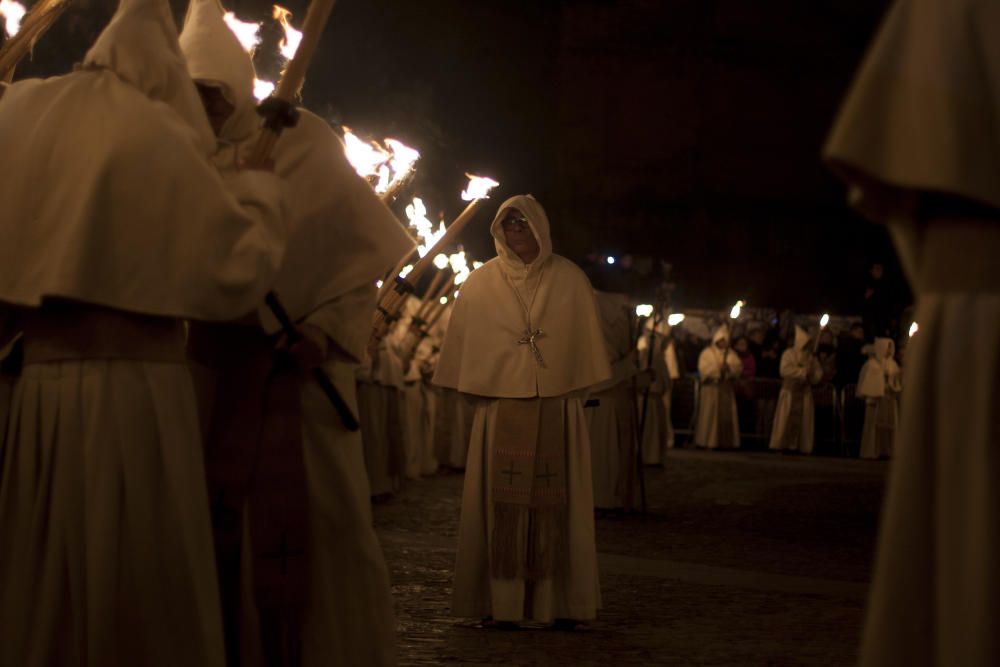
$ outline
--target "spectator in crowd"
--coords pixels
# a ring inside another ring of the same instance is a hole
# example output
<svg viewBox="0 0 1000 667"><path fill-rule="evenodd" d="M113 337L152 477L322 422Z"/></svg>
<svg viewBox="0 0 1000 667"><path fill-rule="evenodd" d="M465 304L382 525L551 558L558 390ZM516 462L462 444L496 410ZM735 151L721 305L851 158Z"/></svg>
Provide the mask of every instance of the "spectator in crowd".
<svg viewBox="0 0 1000 667"><path fill-rule="evenodd" d="M862 324L853 324L847 332L839 337L837 348L837 357L836 361L838 371L834 381L838 388L842 388L846 385L856 381L867 358L862 351L865 341L865 333Z"/></svg>
<svg viewBox="0 0 1000 667"><path fill-rule="evenodd" d="M780 378L780 366L781 342L776 329L770 329L766 334L760 359L756 366L756 377L776 379Z"/></svg>
<svg viewBox="0 0 1000 667"><path fill-rule="evenodd" d="M734 343L733 348L743 365L742 372L740 378L743 380L748 380L756 377L756 361L751 351L750 351L748 338L744 336L739 336Z"/></svg>
<svg viewBox="0 0 1000 667"><path fill-rule="evenodd" d="M827 329L820 331L816 357L822 369L822 376L821 381L832 383L834 382L838 372L837 363L837 350L832 333Z"/></svg>

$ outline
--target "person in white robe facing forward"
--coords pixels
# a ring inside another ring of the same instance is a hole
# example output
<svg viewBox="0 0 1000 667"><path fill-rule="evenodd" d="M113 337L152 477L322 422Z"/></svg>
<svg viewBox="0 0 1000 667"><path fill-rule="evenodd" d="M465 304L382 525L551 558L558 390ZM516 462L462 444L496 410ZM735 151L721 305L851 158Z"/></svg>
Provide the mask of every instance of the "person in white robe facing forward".
<svg viewBox="0 0 1000 667"><path fill-rule="evenodd" d="M866 401L865 418L859 457L868 459L889 458L893 454L898 426L898 397L902 390L901 371L894 358L895 344L890 338L876 338L873 347L873 353L862 368L857 385L856 395Z"/></svg>
<svg viewBox="0 0 1000 667"><path fill-rule="evenodd" d="M176 29L166 0L124 0L78 70L66 76L13 83L0 104L0 193L5 209L0 228L0 302L20 307L25 363L14 388L9 424L0 454L0 664L21 666L223 666L224 653L207 494L194 392L184 353L184 319L227 320L254 311L276 274L286 244L278 178L263 171L235 169L222 177L208 159L215 144L211 128L179 49Z"/></svg>
<svg viewBox="0 0 1000 667"><path fill-rule="evenodd" d="M736 353L731 349L728 326L723 325L713 334L712 343L701 352L698 362L701 384L694 442L696 446L717 449L738 448L740 444L739 426L734 389L734 381L739 378L742 371L742 363Z"/></svg>
<svg viewBox="0 0 1000 667"><path fill-rule="evenodd" d="M812 389L822 378L822 368L812 352L811 338L806 331L796 326L793 346L783 352L780 362L780 373L783 381L777 404L769 449L790 452L811 453L814 445L814 430L815 410Z"/></svg>
<svg viewBox="0 0 1000 667"><path fill-rule="evenodd" d="M997 565L1000 560L1000 456L1000 261L1000 142L996 140L1000 119L1000 2L979 0L901 0L891 8L860 69L829 138L824 157L849 186L851 202L874 221L886 223L916 297L917 332L907 346L898 449L891 464L860 661L861 667L947 665L982 667L1000 664L1000 589Z"/></svg>
<svg viewBox="0 0 1000 667"><path fill-rule="evenodd" d="M501 204L491 228L498 256L473 272L463 286L450 320L434 379L436 384L478 397L467 459L454 584L453 615L488 619L486 624L557 621L558 628L595 618L600 602L595 541L589 443L581 393L611 376L590 282L578 267L552 252L548 220L542 207L531 195L518 195Z"/></svg>
<svg viewBox="0 0 1000 667"><path fill-rule="evenodd" d="M274 149L275 172L282 176L287 193L288 248L272 289L284 304L302 339L289 349L283 349L274 315L262 307L253 318L220 326L192 325L189 345L206 432L206 449L229 663L249 667L260 665L395 664L395 626L386 564L372 524L370 496L360 432L349 430L312 375L318 367L330 380L353 418L358 419L354 376L369 336L377 278L413 247L410 237L373 191L352 169L335 134L325 121L300 108L298 124L282 133ZM221 143L215 159L224 170L252 148L258 135L251 59L227 26L218 0L192 0L179 41Z"/></svg>

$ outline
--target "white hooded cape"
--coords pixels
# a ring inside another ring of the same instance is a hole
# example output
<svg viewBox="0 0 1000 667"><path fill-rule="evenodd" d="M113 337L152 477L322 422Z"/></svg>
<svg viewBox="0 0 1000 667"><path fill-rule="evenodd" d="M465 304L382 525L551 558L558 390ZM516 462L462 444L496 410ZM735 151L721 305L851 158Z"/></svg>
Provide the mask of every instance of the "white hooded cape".
<svg viewBox="0 0 1000 667"><path fill-rule="evenodd" d="M585 389L608 379L611 374L592 289L584 273L572 262L552 252L548 220L542 207L529 195L518 195L501 204L491 228L498 256L474 271L463 285L453 311L434 379L435 384L475 395L504 398L554 397ZM510 207L519 210L527 219L540 247L539 257L527 266L506 245L501 223ZM518 342L526 336L527 324L525 310L531 309L531 327L544 333L536 342L546 367L539 367L529 346ZM515 284L523 290L524 306L519 301L514 289Z"/></svg>
<svg viewBox="0 0 1000 667"><path fill-rule="evenodd" d="M277 180L269 173L244 171L221 178L207 158L213 142L207 119L179 52L176 31L165 2L138 0L124 4L86 57L83 70L59 78L25 80L9 86L0 106L0 142L5 153L0 165L0 201L4 201L0 250L0 301L37 307L45 297L62 297L139 313L198 319L233 319L255 309L279 263L285 244Z"/></svg>
<svg viewBox="0 0 1000 667"><path fill-rule="evenodd" d="M710 345L701 352L698 362L698 367L701 379L697 419L694 442L699 446L711 448L721 447L720 434L720 409L731 410L731 421L732 435L730 439L733 447L739 447L739 424L735 396L732 392L725 393L720 391L719 381L725 364L730 382L739 379L742 369L742 363L737 354L728 346L724 352L715 347L718 340L729 340L729 331L727 326L723 325L714 334ZM729 405L724 406L719 403L724 399Z"/></svg>

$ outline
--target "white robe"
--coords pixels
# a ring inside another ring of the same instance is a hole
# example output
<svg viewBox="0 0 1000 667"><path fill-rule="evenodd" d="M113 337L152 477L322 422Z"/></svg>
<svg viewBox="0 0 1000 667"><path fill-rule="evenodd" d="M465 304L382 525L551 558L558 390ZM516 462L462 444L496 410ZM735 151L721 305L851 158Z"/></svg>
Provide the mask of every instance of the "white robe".
<svg viewBox="0 0 1000 667"><path fill-rule="evenodd" d="M723 353L712 344L701 352L698 364L702 383L700 389L698 411L694 441L697 446L711 448L720 448L719 430L720 426L720 386L718 382L723 368ZM726 353L727 375L731 382L739 377L742 370L742 363L734 351L727 347ZM740 443L739 424L735 395L731 392L727 398L731 405L732 425L732 448L738 448Z"/></svg>
<svg viewBox="0 0 1000 667"><path fill-rule="evenodd" d="M554 578L528 586L521 580L500 580L491 578L488 536L492 530L492 506L489 481L492 477L492 448L499 402L495 400L480 400L475 412L463 490L458 549L455 569L452 613L461 617L492 617L499 621L520 621L526 619L546 623L557 618L592 620L601 606L594 532L592 484L587 426L581 401L575 398L563 400L566 432L569 517L567 559L557 570ZM524 612L530 607L530 617Z"/></svg>
<svg viewBox="0 0 1000 667"><path fill-rule="evenodd" d="M795 401L791 390L784 385L779 394L769 448L773 450L781 450L786 449L786 432L798 422L798 439L794 446L787 448L804 453L811 453L814 447L814 431L815 409L811 386L819 383L822 378L822 368L814 356L806 352L798 345L793 349L784 350L780 363L780 375L785 382L794 382L805 386L800 408L801 414L793 417L792 412Z"/></svg>
<svg viewBox="0 0 1000 667"><path fill-rule="evenodd" d="M647 465L662 465L666 459L666 452L670 446L670 438L672 431L669 420L669 396L671 384L671 378L666 362L666 339L658 330L654 337L652 357L656 378L648 391L644 390L640 391L638 396L640 416L643 402L647 403L644 427L642 435L643 463ZM647 331L639 340L637 348L640 368L645 370L649 363L649 332Z"/></svg>
<svg viewBox="0 0 1000 667"><path fill-rule="evenodd" d="M593 619L600 604L592 498L589 440L579 393L610 378L611 374L589 282L580 269L551 252L548 221L541 206L530 196L517 196L502 204L491 227L498 256L471 274L453 311L434 380L438 384L482 397L477 400L465 474L452 610L456 616L492 617L501 621L535 620L545 622L558 618ZM491 498L494 437L501 398L527 398L556 397L562 405L566 459L567 522L568 550L551 578L530 584L522 578L492 579L490 536L495 508ZM535 262L525 266L505 243L501 223L509 207L518 209L527 219L541 250ZM544 367L527 344L517 343L529 326L547 334L538 343Z"/></svg>
<svg viewBox="0 0 1000 667"><path fill-rule="evenodd" d="M917 298L915 318L921 328L907 345L898 448L891 463L860 663L863 667L953 665L983 667L1000 664L1000 594L998 526L1000 522L1000 462L996 449L1000 436L1000 274L996 258L1000 255L1000 188L1000 151L995 140L1000 94L1000 43L995 32L1000 20L1000 2L911 0L896 3L873 45L827 145L826 157L849 182L855 202L875 219L886 222ZM987 215L914 216L912 200L922 198L919 189L962 196L992 208Z"/></svg>
<svg viewBox="0 0 1000 667"><path fill-rule="evenodd" d="M859 456L868 459L888 458L892 456L898 432L898 396L902 390L901 371L892 357L894 346L890 339L876 339L875 346L876 354L868 360L862 368L857 387L857 396L864 399L866 403L866 411ZM891 425L891 438L880 437L879 428L885 429L887 424Z"/></svg>

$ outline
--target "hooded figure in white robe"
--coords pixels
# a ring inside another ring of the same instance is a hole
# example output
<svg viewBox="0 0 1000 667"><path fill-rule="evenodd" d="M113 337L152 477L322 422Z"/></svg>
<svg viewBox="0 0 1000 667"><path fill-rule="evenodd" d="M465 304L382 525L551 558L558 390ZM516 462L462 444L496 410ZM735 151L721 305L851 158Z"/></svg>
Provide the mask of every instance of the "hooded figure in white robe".
<svg viewBox="0 0 1000 667"><path fill-rule="evenodd" d="M478 397L467 461L454 586L453 614L464 617L491 617L499 622L594 619L600 603L595 541L589 443L581 393L611 376L591 286L581 269L552 252L548 220L542 207L531 195L520 195L503 202L491 227L498 256L471 274L457 299L433 382ZM524 249L537 243L537 256L527 265L509 245L508 234Z"/></svg>
<svg viewBox="0 0 1000 667"><path fill-rule="evenodd" d="M667 361L672 350L671 326L663 320L654 325L651 319L637 344L637 350L640 370L646 370L651 367L654 373L652 383L647 388L641 389L639 397L639 405L640 417L642 412L642 402L646 402L646 416L642 434L643 460L644 465L661 465L665 463L667 450L673 446L673 431L669 412L672 381L677 378L676 359L672 373Z"/></svg>
<svg viewBox="0 0 1000 667"><path fill-rule="evenodd" d="M861 369L855 395L865 400L866 406L865 418L859 457L873 459L891 457L895 447L896 436L898 429L898 397L902 390L901 371L894 358L895 342L887 338L876 338L873 347L873 353Z"/></svg>
<svg viewBox="0 0 1000 667"><path fill-rule="evenodd" d="M978 0L902 0L891 8L852 86L825 149L825 158L850 187L852 202L874 220L887 224L916 297L915 317L921 328L907 345L905 389L900 417L899 447L891 464L861 658L862 667L889 665L959 665L975 667L1000 664L1000 594L998 526L1000 522L1000 460L995 453L1000 437L1000 192L1000 112L1000 2Z"/></svg>
<svg viewBox="0 0 1000 667"><path fill-rule="evenodd" d="M395 663L395 627L386 565L372 525L369 488L360 432L349 431L310 372L319 367L330 379L356 419L355 368L364 354L374 305L376 279L413 247L408 233L347 162L340 142L325 121L301 109L298 125L283 132L274 150L275 171L284 178L288 204L289 243L273 288L305 339L288 354L275 354L277 323L268 309L258 308L259 323L252 320L215 327L192 327L189 349L198 382L203 422L210 436L206 448L230 663L243 665L292 663L305 665L350 664L383 665ZM223 11L216 0L192 0L180 40L190 74L200 86L216 88L233 110L229 117L212 113L221 142L215 160L225 171L248 153L257 138L252 62L223 20ZM246 445L257 442L255 456Z"/></svg>
<svg viewBox="0 0 1000 667"><path fill-rule="evenodd" d="M277 178L265 172L235 170L221 177L209 160L212 131L181 55L168 5L164 0L125 0L75 73L44 80L26 80L9 86L0 107L0 194L4 202L0 251L0 301L21 307L24 365L14 390L9 424L0 454L0 616L0 664L24 666L224 665L223 639L194 391L185 359L183 319L232 319L253 311L274 278L286 243Z"/></svg>
<svg viewBox="0 0 1000 667"><path fill-rule="evenodd" d="M742 363L737 354L731 349L728 326L723 325L713 334L712 343L701 352L698 362L701 384L694 442L697 446L715 449L738 448L740 444L739 423L734 388L734 382L739 378L742 371Z"/></svg>
<svg viewBox="0 0 1000 667"><path fill-rule="evenodd" d="M811 339L806 331L796 326L793 346L783 352L780 362L780 373L783 381L777 404L769 448L773 450L792 451L811 454L814 444L814 429L815 411L812 387L820 382L823 373L822 368L812 352Z"/></svg>
<svg viewBox="0 0 1000 667"><path fill-rule="evenodd" d="M594 503L597 509L632 509L636 507L639 488L637 480L637 424L634 382L637 371L632 345L633 328L628 297L624 294L594 291L612 373L611 379L591 389L590 399L596 400L598 404L585 410L590 434Z"/></svg>

